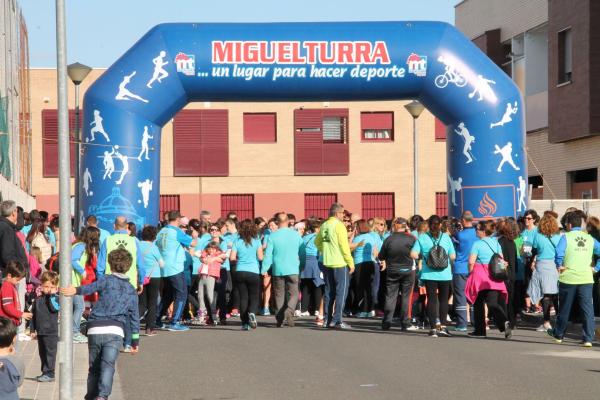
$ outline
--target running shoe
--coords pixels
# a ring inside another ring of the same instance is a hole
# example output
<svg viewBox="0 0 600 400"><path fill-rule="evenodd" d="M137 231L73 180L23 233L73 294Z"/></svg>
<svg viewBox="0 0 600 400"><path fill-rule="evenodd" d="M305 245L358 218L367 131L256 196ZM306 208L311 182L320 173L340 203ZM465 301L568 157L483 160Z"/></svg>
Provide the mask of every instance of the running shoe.
<svg viewBox="0 0 600 400"><path fill-rule="evenodd" d="M132 351L132 347L131 345L127 345L120 351L123 353L131 353Z"/></svg>
<svg viewBox="0 0 600 400"><path fill-rule="evenodd" d="M77 333L73 335L73 343L84 344L88 342L88 338L80 333Z"/></svg>
<svg viewBox="0 0 600 400"><path fill-rule="evenodd" d="M438 331L434 329L431 329L429 332L428 336L432 337L433 338L438 338Z"/></svg>
<svg viewBox="0 0 600 400"><path fill-rule="evenodd" d="M240 314L238 309L233 309L231 312L231 317L240 317Z"/></svg>
<svg viewBox="0 0 600 400"><path fill-rule="evenodd" d="M153 329L147 329L145 333L145 336L150 337L156 336L157 335L157 331Z"/></svg>
<svg viewBox="0 0 600 400"><path fill-rule="evenodd" d="M186 326L182 325L178 323L174 323L170 325L167 328L168 331L178 332L181 331L188 331L190 328Z"/></svg>
<svg viewBox="0 0 600 400"><path fill-rule="evenodd" d="M290 327L294 327L295 325L294 315L291 311L287 311L285 314L285 321L286 321L288 326Z"/></svg>
<svg viewBox="0 0 600 400"><path fill-rule="evenodd" d="M405 327L401 330L406 331L417 331L420 329L417 326L413 325L409 325Z"/></svg>
<svg viewBox="0 0 600 400"><path fill-rule="evenodd" d="M554 330L552 329L547 329L546 332L546 334L552 338L556 344L560 344L562 343L562 339L557 338L554 334Z"/></svg>
<svg viewBox="0 0 600 400"><path fill-rule="evenodd" d="M305 317L310 316L310 313L307 311L303 312L301 312L299 316L301 317Z"/></svg>
<svg viewBox="0 0 600 400"><path fill-rule="evenodd" d="M382 322L382 326L381 326L384 331L390 330L391 326L391 323L387 322L383 321L385 322Z"/></svg>
<svg viewBox="0 0 600 400"><path fill-rule="evenodd" d="M448 330L447 327L444 326L437 330L437 335L443 337L450 337L452 336Z"/></svg>
<svg viewBox="0 0 600 400"><path fill-rule="evenodd" d="M322 327L324 323L324 319L317 316L316 321L316 325Z"/></svg>
<svg viewBox="0 0 600 400"><path fill-rule="evenodd" d="M350 325L343 322L340 323L335 325L333 328L339 330L348 330L352 329Z"/></svg>
<svg viewBox="0 0 600 400"><path fill-rule="evenodd" d="M168 325L164 323L161 323L156 326L157 331L158 330L164 330L164 331L168 330Z"/></svg>
<svg viewBox="0 0 600 400"><path fill-rule="evenodd" d="M551 325L550 327L549 327L543 324L539 326L536 330L538 332L545 332L549 329L552 329Z"/></svg>
<svg viewBox="0 0 600 400"><path fill-rule="evenodd" d="M467 334L469 337L476 338L486 338L486 333L482 334L475 332L470 332Z"/></svg>
<svg viewBox="0 0 600 400"><path fill-rule="evenodd" d="M252 329L256 329L257 327L257 322L256 315L253 313L249 313L249 324Z"/></svg>
<svg viewBox="0 0 600 400"><path fill-rule="evenodd" d="M270 310L268 307L266 307L262 309L260 314L264 316L269 316L271 315Z"/></svg>
<svg viewBox="0 0 600 400"><path fill-rule="evenodd" d="M250 330L250 326L247 324L242 324L241 330L242 329L244 331L248 331Z"/></svg>
<svg viewBox="0 0 600 400"><path fill-rule="evenodd" d="M459 332L467 332L467 327L463 327L456 326L452 327L447 328L452 331Z"/></svg>
<svg viewBox="0 0 600 400"><path fill-rule="evenodd" d="M37 382L45 383L50 382L54 382L55 380L56 379L52 376L49 376L44 374L42 375L41 375L36 378Z"/></svg>
<svg viewBox="0 0 600 400"><path fill-rule="evenodd" d="M581 342L581 347L589 348L593 347L592 343L590 342L583 342L582 344Z"/></svg>
<svg viewBox="0 0 600 400"><path fill-rule="evenodd" d="M509 321L506 321L504 325L504 331L505 339L509 340L512 336L512 329Z"/></svg>
<svg viewBox="0 0 600 400"><path fill-rule="evenodd" d="M376 310L371 310L371 311L367 313L367 318L373 318L377 316L378 317L383 317L383 313L380 314L375 311Z"/></svg>
<svg viewBox="0 0 600 400"><path fill-rule="evenodd" d="M367 312L358 312L355 316L355 317L360 318L367 318L369 317L369 313Z"/></svg>
<svg viewBox="0 0 600 400"><path fill-rule="evenodd" d="M301 312L300 310L295 310L293 314L294 317L300 317L302 313Z"/></svg>

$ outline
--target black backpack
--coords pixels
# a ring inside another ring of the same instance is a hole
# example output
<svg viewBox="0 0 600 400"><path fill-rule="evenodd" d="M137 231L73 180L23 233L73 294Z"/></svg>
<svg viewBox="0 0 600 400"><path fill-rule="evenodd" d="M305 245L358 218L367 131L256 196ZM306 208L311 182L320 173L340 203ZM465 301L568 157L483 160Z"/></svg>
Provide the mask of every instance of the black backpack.
<svg viewBox="0 0 600 400"><path fill-rule="evenodd" d="M448 265L449 258L448 254L444 248L439 244L442 238L443 232L436 243L432 235L428 234L434 244L429 253L427 259L427 265L430 269L435 270L443 270L447 268L449 264Z"/></svg>
<svg viewBox="0 0 600 400"><path fill-rule="evenodd" d="M483 242L492 250L493 254L488 264L488 266L490 277L493 281L500 282L506 281L508 279L508 275L507 266L504 259L501 255L494 251L492 247L485 241Z"/></svg>

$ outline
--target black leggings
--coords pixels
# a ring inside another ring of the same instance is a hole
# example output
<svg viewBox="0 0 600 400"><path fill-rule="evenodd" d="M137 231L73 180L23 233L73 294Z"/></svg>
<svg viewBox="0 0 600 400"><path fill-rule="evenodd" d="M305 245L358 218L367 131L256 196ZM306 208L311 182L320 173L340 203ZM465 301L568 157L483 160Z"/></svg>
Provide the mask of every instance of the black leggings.
<svg viewBox="0 0 600 400"><path fill-rule="evenodd" d="M304 312L308 311L313 312L319 310L322 298L323 292L323 286L315 286L314 281L311 277L306 279L301 279L301 283L300 283L302 299L301 300L301 311Z"/></svg>
<svg viewBox="0 0 600 400"><path fill-rule="evenodd" d="M239 291L240 317L243 324L249 324L249 313L257 313L261 289L261 279L259 274L255 273L242 271L242 272L235 272L235 279L236 285Z"/></svg>
<svg viewBox="0 0 600 400"><path fill-rule="evenodd" d="M544 322L549 322L550 320L550 310L553 305L556 309L558 303L556 294L544 294L544 296L541 301L543 312L543 316Z"/></svg>
<svg viewBox="0 0 600 400"><path fill-rule="evenodd" d="M352 311L357 312L369 312L374 309L372 292L373 294L373 284L375 264L374 262L364 262L356 265L355 276L354 298Z"/></svg>
<svg viewBox="0 0 600 400"><path fill-rule="evenodd" d="M160 290L161 278L157 277L158 278L151 278L149 284L145 285L142 293L139 297L139 315L141 319L146 311L147 313L145 318L146 322L146 329L150 330L155 328L158 297L158 294Z"/></svg>
<svg viewBox="0 0 600 400"><path fill-rule="evenodd" d="M451 281L442 281L424 280L427 294L427 310L430 326L433 330L436 326L438 318L441 325L445 326L448 312L448 304L450 289L450 285Z"/></svg>
<svg viewBox="0 0 600 400"><path fill-rule="evenodd" d="M474 325L476 334L486 336L485 311L485 303L488 307L488 313L491 319L493 319L497 328L503 333L507 319L506 312L506 304L503 299L501 291L493 290L483 290L479 292L474 305Z"/></svg>

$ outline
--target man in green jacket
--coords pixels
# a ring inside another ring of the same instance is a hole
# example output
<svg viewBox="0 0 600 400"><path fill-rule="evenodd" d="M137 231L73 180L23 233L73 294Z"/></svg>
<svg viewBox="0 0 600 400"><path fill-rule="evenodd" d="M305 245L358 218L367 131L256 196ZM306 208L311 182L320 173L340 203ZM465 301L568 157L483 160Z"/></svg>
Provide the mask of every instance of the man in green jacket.
<svg viewBox="0 0 600 400"><path fill-rule="evenodd" d="M298 301L298 293L300 260L299 255L303 245L303 241L299 233L293 229L289 228L289 219L286 213L280 213L277 217L279 229L269 235L266 244L266 252L262 272L266 275L268 269L272 267L272 281L275 297L275 301L277 310L276 317L278 327L282 326L285 319L290 327L294 326L293 314ZM287 304L285 301L287 293Z"/></svg>
<svg viewBox="0 0 600 400"><path fill-rule="evenodd" d="M330 208L328 220L323 223L315 240L315 244L322 255L325 268L324 321L324 327L331 327L339 329L350 329L350 325L342 323L342 313L346 299L350 279L348 275L354 272L354 262L351 253L346 228L342 221L344 216L344 206L339 203L333 203Z"/></svg>

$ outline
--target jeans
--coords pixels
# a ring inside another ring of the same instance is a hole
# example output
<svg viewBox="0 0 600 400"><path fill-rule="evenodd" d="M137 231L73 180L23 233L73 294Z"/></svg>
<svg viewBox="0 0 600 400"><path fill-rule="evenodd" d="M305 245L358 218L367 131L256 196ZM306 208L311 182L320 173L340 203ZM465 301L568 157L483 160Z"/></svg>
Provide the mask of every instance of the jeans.
<svg viewBox="0 0 600 400"><path fill-rule="evenodd" d="M349 271L347 267L331 268L326 266L325 271L325 283L324 306L324 315L328 325L337 325L342 323L342 314L348 290L349 276Z"/></svg>
<svg viewBox="0 0 600 400"><path fill-rule="evenodd" d="M108 398L111 394L116 362L123 339L121 336L113 334L98 334L96 335L89 335L88 339L89 361L89 365L87 385L87 393L84 400L92 400L98 397Z"/></svg>
<svg viewBox="0 0 600 400"><path fill-rule="evenodd" d="M283 322L286 313L294 313L298 301L299 279L299 275L289 275L285 276L272 276L272 283L274 291L276 307L277 309L276 318L278 322ZM286 300L286 294L287 296L287 303Z"/></svg>
<svg viewBox="0 0 600 400"><path fill-rule="evenodd" d="M572 285L559 282L559 308L554 330L554 336L560 339L564 337L567 327L571 311L575 298L578 300L582 316L582 324L583 332L582 334L584 342L592 342L594 338L594 317L592 300L593 296L593 284Z"/></svg>
<svg viewBox="0 0 600 400"><path fill-rule="evenodd" d="M410 301L413 289L415 278L415 271L401 271L398 269L388 268L386 271L386 297L384 309L384 316L383 323L391 325L396 307L399 291L401 294L401 300L402 304L401 311L401 321L403 329L410 326L409 311Z"/></svg>
<svg viewBox="0 0 600 400"><path fill-rule="evenodd" d="M454 274L453 277L453 299L454 311L456 315L457 319L457 328L466 328L468 323L467 316L467 301L465 293L465 288L468 275Z"/></svg>
<svg viewBox="0 0 600 400"><path fill-rule="evenodd" d="M58 340L58 335L40 335L37 337L38 345L38 349L39 355L41 362L41 370L42 374L51 377L55 377L55 369L56 359Z"/></svg>
<svg viewBox="0 0 600 400"><path fill-rule="evenodd" d="M81 318L85 307L84 302L84 297L81 295L74 295L73 298L73 334L75 335L80 334L80 330Z"/></svg>
<svg viewBox="0 0 600 400"><path fill-rule="evenodd" d="M187 298L187 288L185 280L184 271L175 275L163 278L164 286L163 295L161 302L160 312L157 316L156 324L160 326L160 321L163 315L165 315L171 302L174 302L172 321L173 324L178 323L181 319Z"/></svg>

